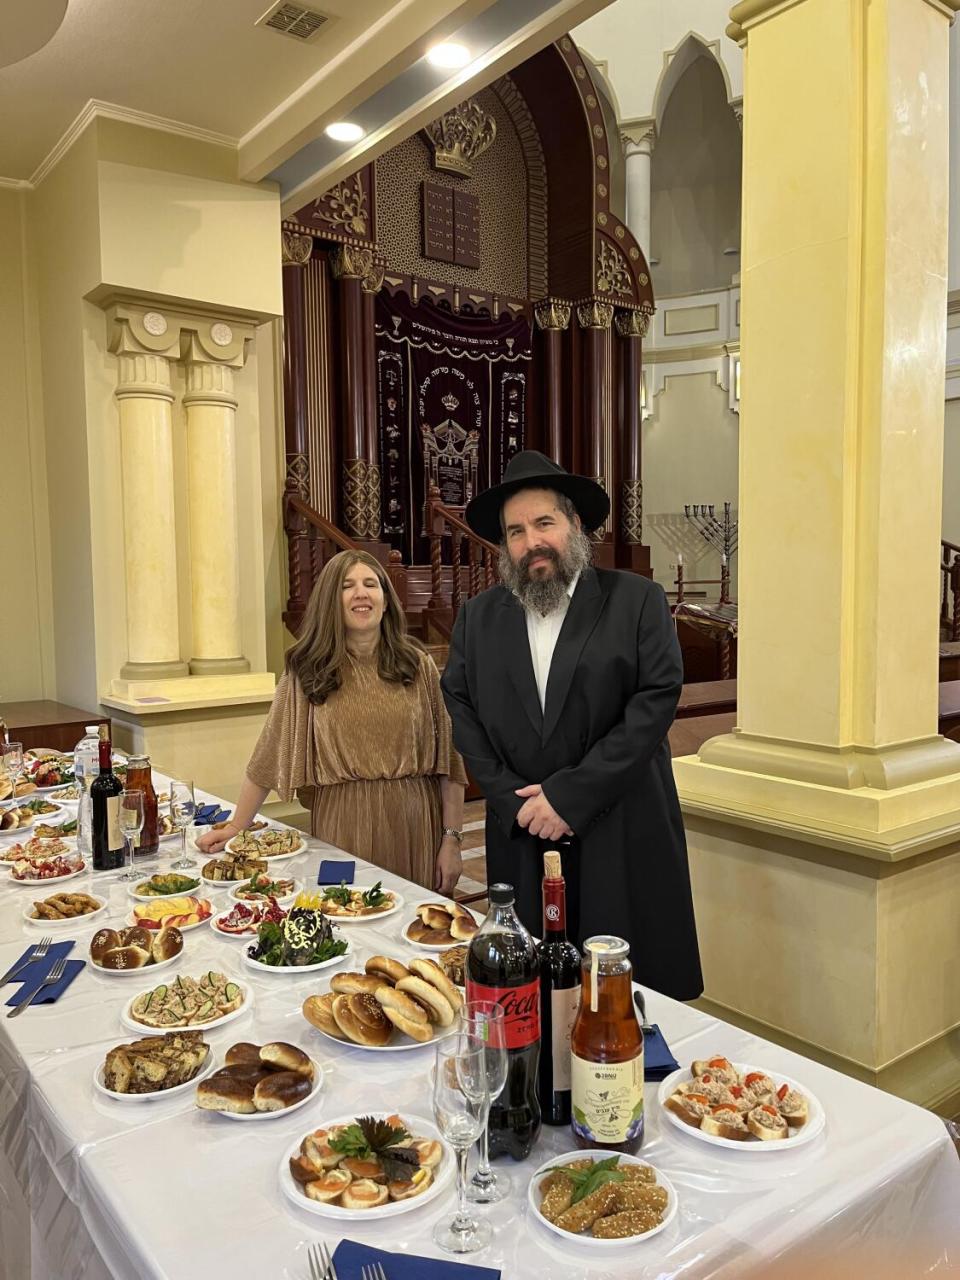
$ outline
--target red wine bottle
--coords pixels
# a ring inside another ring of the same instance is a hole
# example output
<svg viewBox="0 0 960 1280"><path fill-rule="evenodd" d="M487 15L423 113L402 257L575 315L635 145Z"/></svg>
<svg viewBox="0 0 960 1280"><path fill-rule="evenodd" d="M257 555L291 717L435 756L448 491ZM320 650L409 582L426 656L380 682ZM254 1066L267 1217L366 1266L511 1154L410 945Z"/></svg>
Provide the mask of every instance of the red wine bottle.
<svg viewBox="0 0 960 1280"><path fill-rule="evenodd" d="M544 854L543 904L543 938L538 947L540 964L541 1046L538 1077L538 1090L543 1122L552 1125L568 1125L571 1119L571 1037L579 1006L581 991L581 959L579 951L566 937L565 888L559 852L549 851Z"/></svg>
<svg viewBox="0 0 960 1280"><path fill-rule="evenodd" d="M124 864L124 842L120 824L119 814L123 785L112 769L112 747L109 735L109 725L101 724L98 729L99 774L93 781L90 788L92 816L91 839L94 871L116 870Z"/></svg>

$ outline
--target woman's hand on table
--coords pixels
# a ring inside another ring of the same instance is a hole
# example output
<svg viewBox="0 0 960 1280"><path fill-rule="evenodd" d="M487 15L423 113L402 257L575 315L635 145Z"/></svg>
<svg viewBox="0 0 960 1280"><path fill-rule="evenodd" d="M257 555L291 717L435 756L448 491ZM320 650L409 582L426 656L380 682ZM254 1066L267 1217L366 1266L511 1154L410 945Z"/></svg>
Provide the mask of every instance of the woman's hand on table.
<svg viewBox="0 0 960 1280"><path fill-rule="evenodd" d="M229 822L224 825L212 828L201 835L197 836L195 842L198 849L204 853L211 854L220 852L232 838L239 834L240 829L234 822Z"/></svg>
<svg viewBox="0 0 960 1280"><path fill-rule="evenodd" d="M435 889L440 895L450 897L462 873L462 858L460 844L454 837L443 837L436 861L436 870Z"/></svg>

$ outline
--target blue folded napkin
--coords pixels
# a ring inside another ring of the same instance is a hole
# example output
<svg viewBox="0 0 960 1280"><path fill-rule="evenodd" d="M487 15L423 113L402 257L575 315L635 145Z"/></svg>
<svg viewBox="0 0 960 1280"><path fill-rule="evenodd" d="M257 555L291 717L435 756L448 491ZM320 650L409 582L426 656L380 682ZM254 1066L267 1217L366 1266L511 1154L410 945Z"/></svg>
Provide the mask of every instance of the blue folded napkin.
<svg viewBox="0 0 960 1280"><path fill-rule="evenodd" d="M353 884L355 877L355 860L334 860L321 860L317 881L318 885L337 885L343 882Z"/></svg>
<svg viewBox="0 0 960 1280"><path fill-rule="evenodd" d="M75 940L67 940L53 943L42 959L30 961L11 981L24 984L33 989L46 975L53 963L60 958L67 957L76 944ZM24 962L35 950L37 944L30 944L14 964L18 965ZM0 968L0 976L14 966Z"/></svg>
<svg viewBox="0 0 960 1280"><path fill-rule="evenodd" d="M644 1034L644 1077L646 1081L657 1082L662 1080L679 1068L679 1064L673 1056L657 1024L652 1024L653 1032Z"/></svg>
<svg viewBox="0 0 960 1280"><path fill-rule="evenodd" d="M361 1267L380 1261L390 1280L500 1280L501 1270L457 1262L452 1260L430 1258L409 1254L388 1252L343 1238L336 1249L333 1258L339 1280L362 1280Z"/></svg>
<svg viewBox="0 0 960 1280"><path fill-rule="evenodd" d="M217 804L198 805L194 818L194 825L208 825L227 820L230 815L230 811L222 808Z"/></svg>
<svg viewBox="0 0 960 1280"><path fill-rule="evenodd" d="M79 973L86 967L86 961L71 960L66 963L64 972L60 980L46 987L41 995L32 1003L39 1004L46 1004L55 1002L66 990ZM7 1006L16 1006L28 1000L41 984L49 969L31 983L24 983L15 994L6 1001Z"/></svg>

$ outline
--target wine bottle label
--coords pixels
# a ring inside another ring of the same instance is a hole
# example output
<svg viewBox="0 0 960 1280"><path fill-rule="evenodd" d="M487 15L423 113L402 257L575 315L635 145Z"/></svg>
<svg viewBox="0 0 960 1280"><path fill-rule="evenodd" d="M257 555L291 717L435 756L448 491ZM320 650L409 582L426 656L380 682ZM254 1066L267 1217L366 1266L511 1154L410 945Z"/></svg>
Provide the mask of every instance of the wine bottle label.
<svg viewBox="0 0 960 1280"><path fill-rule="evenodd" d="M505 1040L507 1049L522 1049L538 1041L541 1033L540 1016L540 984L538 978L523 986L493 987L474 982L467 978L467 1001L489 1001L500 1005L504 1011Z"/></svg>
<svg viewBox="0 0 960 1280"><path fill-rule="evenodd" d="M573 1027L578 1011L581 993L581 985L570 988L551 990L551 1022L552 1040L553 1092L563 1092L571 1090L571 1040Z"/></svg>
<svg viewBox="0 0 960 1280"><path fill-rule="evenodd" d="M620 1063L598 1063L571 1054L572 1093L572 1127L579 1136L598 1143L621 1144L635 1138L643 1126L643 1090L644 1084L643 1055L642 1050L636 1058Z"/></svg>
<svg viewBox="0 0 960 1280"><path fill-rule="evenodd" d="M121 831L119 814L120 810L120 796L111 796L106 798L107 832L107 839L108 847L111 851L124 848L124 841Z"/></svg>

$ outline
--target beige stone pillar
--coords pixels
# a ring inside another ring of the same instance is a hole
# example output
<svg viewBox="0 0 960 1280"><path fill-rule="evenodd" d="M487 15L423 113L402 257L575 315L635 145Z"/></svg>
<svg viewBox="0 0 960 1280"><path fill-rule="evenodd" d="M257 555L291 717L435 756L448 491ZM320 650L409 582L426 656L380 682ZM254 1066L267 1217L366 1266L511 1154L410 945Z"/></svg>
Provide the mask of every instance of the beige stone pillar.
<svg viewBox="0 0 960 1280"><path fill-rule="evenodd" d="M176 334L171 338L168 322L160 312L149 311L111 319L110 349L117 357L117 388L120 422L128 659L120 674L127 680L168 678L186 675L189 670L180 655L172 436L172 406L174 398L169 361L177 357Z"/></svg>
<svg viewBox="0 0 960 1280"><path fill-rule="evenodd" d="M187 388L183 398L186 417L192 618L192 653L189 670L196 675L244 672L250 669L242 650L237 494L237 401L233 393L233 370L242 366L250 330L221 322L199 324L196 330L182 333Z"/></svg>
<svg viewBox="0 0 960 1280"><path fill-rule="evenodd" d="M651 120L626 121L621 124L625 163L626 209L628 226L648 261L651 254L651 188L652 154L655 144L655 123Z"/></svg>

